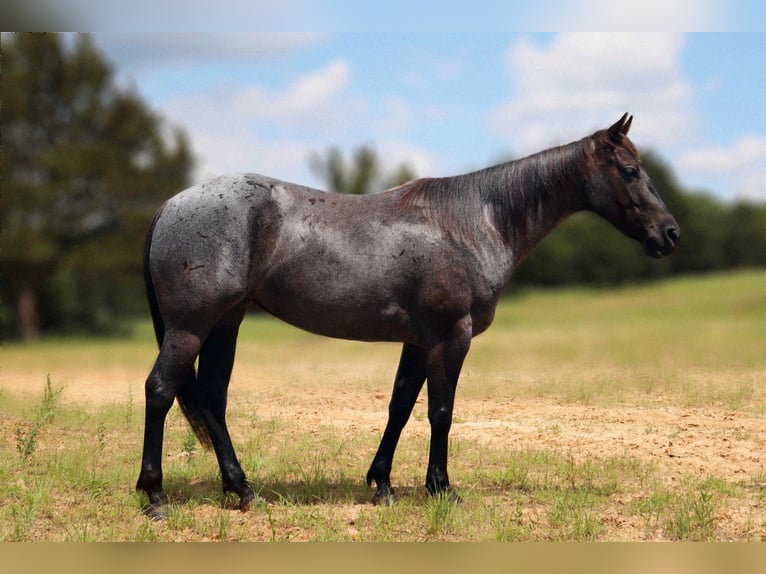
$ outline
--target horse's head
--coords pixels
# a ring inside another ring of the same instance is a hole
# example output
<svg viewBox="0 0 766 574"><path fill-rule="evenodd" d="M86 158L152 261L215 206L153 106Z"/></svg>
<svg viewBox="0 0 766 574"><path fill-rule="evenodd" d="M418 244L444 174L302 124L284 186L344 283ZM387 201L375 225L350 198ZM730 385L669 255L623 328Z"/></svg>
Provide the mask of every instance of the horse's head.
<svg viewBox="0 0 766 574"><path fill-rule="evenodd" d="M678 224L663 202L642 165L637 150L627 136L633 117L627 114L606 130L595 133L587 142L593 169L586 183L587 207L603 217L623 233L641 243L646 255L656 258L668 255L675 249L680 234Z"/></svg>

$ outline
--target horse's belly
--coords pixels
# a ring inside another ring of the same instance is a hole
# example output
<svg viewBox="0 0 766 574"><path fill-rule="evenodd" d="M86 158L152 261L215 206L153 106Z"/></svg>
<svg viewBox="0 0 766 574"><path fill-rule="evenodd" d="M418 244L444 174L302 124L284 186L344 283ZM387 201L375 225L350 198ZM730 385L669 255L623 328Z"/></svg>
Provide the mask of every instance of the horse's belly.
<svg viewBox="0 0 766 574"><path fill-rule="evenodd" d="M363 306L352 303L330 305L302 298L273 300L258 298L256 302L274 316L294 326L313 333L335 338L364 341L416 342L417 338L411 328L408 314L394 304L383 306Z"/></svg>
<svg viewBox="0 0 766 574"><path fill-rule="evenodd" d="M350 280L343 283L336 281L331 284L319 277L307 278L278 276L272 278L254 293L253 300L270 313L288 323L307 331L331 337L364 341L388 341L415 342L410 314L398 300L396 294L389 288L379 285L366 285L362 282Z"/></svg>

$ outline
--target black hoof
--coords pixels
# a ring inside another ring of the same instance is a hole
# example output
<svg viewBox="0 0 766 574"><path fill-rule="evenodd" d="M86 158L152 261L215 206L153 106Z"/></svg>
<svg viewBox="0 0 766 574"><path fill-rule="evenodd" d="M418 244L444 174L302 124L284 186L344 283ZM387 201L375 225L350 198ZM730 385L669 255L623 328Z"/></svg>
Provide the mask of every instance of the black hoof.
<svg viewBox="0 0 766 574"><path fill-rule="evenodd" d="M146 493L150 502L146 505L142 506L142 513L153 520L159 521L163 521L167 519L167 512L168 498L164 491L155 489ZM137 486L137 490L141 490L141 488Z"/></svg>
<svg viewBox="0 0 766 574"><path fill-rule="evenodd" d="M243 512L247 511L254 505L259 505L265 502L261 497L255 495L253 489L246 485L229 488L224 488L225 502L225 506L230 507L237 508Z"/></svg>
<svg viewBox="0 0 766 574"><path fill-rule="evenodd" d="M390 507L395 505L397 501L397 498L392 488L388 487L389 488L378 488L372 498L373 504L377 506L385 506Z"/></svg>
<svg viewBox="0 0 766 574"><path fill-rule="evenodd" d="M444 495L456 506L460 506L463 501L462 497L458 494L456 490L450 488Z"/></svg>
<svg viewBox="0 0 766 574"><path fill-rule="evenodd" d="M142 513L149 518L154 521L162 522L167 519L167 509L166 505L162 504L157 506L149 504L142 507Z"/></svg>

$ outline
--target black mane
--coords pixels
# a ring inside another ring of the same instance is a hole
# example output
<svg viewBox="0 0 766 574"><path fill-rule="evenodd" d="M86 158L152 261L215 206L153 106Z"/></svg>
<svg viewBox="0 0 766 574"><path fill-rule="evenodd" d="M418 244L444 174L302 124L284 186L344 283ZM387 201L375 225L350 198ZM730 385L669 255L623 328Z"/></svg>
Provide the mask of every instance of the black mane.
<svg viewBox="0 0 766 574"><path fill-rule="evenodd" d="M557 195L556 204L575 204L580 199L573 194L572 182L581 180L586 170L587 158L583 139L569 144L549 149L529 156L458 176L437 178L422 178L403 185L404 190L399 205L404 210L422 209L431 223L439 227L446 233L473 243L481 242L482 237L478 236L487 210L493 219L491 223L503 233L526 233L530 214L536 212L549 197Z"/></svg>

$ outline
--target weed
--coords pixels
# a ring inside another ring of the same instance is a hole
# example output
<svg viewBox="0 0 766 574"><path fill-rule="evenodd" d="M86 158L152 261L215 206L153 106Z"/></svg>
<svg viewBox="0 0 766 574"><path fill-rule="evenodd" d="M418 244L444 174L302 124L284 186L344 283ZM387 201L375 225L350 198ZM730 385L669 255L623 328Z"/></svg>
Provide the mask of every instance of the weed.
<svg viewBox="0 0 766 574"><path fill-rule="evenodd" d="M504 488L508 488L517 489L521 491L529 490L530 486L528 479L530 471L530 465L529 461L518 457L514 457L509 460L507 465L502 471L500 477L500 485Z"/></svg>
<svg viewBox="0 0 766 574"><path fill-rule="evenodd" d="M134 412L134 407L133 386L129 384L128 389L127 400L124 415L125 427L130 428L132 424L133 420Z"/></svg>
<svg viewBox="0 0 766 574"><path fill-rule="evenodd" d="M66 526L66 536L65 541L70 542L91 542L95 540L92 531L89 527L88 521L83 523Z"/></svg>
<svg viewBox="0 0 766 574"><path fill-rule="evenodd" d="M63 386L53 391L50 376L47 377L42 400L35 414L30 426L25 430L21 423L17 426L15 431L16 441L16 448L22 462L26 462L34 453L37 447L38 438L44 427L52 421L56 411L58 399L63 390Z"/></svg>
<svg viewBox="0 0 766 574"><path fill-rule="evenodd" d="M0 532L0 541L30 541L29 531L38 515L44 514L44 509L48 507L50 502L49 494L51 485L47 477L37 479L29 486L23 487L17 498L18 502L8 505L6 512L9 516L8 524L11 531L6 531L5 526Z"/></svg>
<svg viewBox="0 0 766 574"><path fill-rule="evenodd" d="M32 497L27 497L23 504L12 504L8 507L11 520L12 531L5 540L13 542L22 542L28 540L28 531L34 518L35 509Z"/></svg>
<svg viewBox="0 0 766 574"><path fill-rule="evenodd" d="M141 520L139 523L134 535L133 540L137 542L155 542L159 540L159 538L155 529L155 523L148 520Z"/></svg>
<svg viewBox="0 0 766 574"><path fill-rule="evenodd" d="M190 529L194 527L195 521L192 510L190 505L178 506L180 505L172 503L167 505L166 512L167 516L166 523L169 528L175 531L182 531L186 529Z"/></svg>
<svg viewBox="0 0 766 574"><path fill-rule="evenodd" d="M425 515L428 531L433 534L439 534L450 527L454 514L458 506L452 494L448 493L439 493L428 498L425 508Z"/></svg>
<svg viewBox="0 0 766 574"><path fill-rule="evenodd" d="M277 531L276 522L275 518L273 514L273 509L271 504L266 503L264 506L266 513L270 529L270 542L275 542L278 540L277 535Z"/></svg>
<svg viewBox="0 0 766 574"><path fill-rule="evenodd" d="M493 527L493 539L497 542L515 542L525 540L529 535L528 531L524 526L522 502L516 501L515 505L508 511L496 503L486 509L489 524Z"/></svg>
<svg viewBox="0 0 766 574"><path fill-rule="evenodd" d="M596 514L598 500L595 496L581 491L562 492L553 502L549 515L550 524L558 531L558 536L563 540L588 541L596 539L602 528L601 524Z"/></svg>
<svg viewBox="0 0 766 574"><path fill-rule="evenodd" d="M196 435L192 429L188 429L184 437L182 447L182 453L186 458L187 462L191 462L191 460L196 451L198 442Z"/></svg>
<svg viewBox="0 0 766 574"><path fill-rule="evenodd" d="M671 536L675 539L689 541L704 541L713 540L717 520L717 501L713 492L703 484L697 491L680 497L674 511L667 521L667 528Z"/></svg>

